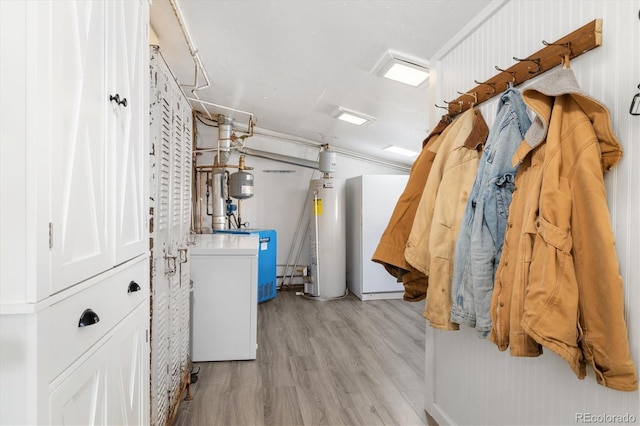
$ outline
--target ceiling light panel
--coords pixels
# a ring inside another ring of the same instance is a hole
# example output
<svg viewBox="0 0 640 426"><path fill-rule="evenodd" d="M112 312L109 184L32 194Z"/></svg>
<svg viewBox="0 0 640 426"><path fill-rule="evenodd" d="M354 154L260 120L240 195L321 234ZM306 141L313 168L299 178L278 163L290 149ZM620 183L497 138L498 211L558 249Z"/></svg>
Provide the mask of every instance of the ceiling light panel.
<svg viewBox="0 0 640 426"><path fill-rule="evenodd" d="M388 50L374 68L372 72L376 75L416 87L423 85L427 81L429 77L428 61L407 55L401 54L392 50Z"/></svg>
<svg viewBox="0 0 640 426"><path fill-rule="evenodd" d="M365 124L371 121L376 120L376 118L359 112L342 107L338 107L338 109L334 116L339 119L346 122L360 126Z"/></svg>
<svg viewBox="0 0 640 426"><path fill-rule="evenodd" d="M418 155L420 153L411 150L394 145L384 148L384 150L390 152L409 157L414 157Z"/></svg>
<svg viewBox="0 0 640 426"><path fill-rule="evenodd" d="M390 79L416 87L420 86L423 83L429 78L429 73L427 70L411 67L401 63L394 63L388 71L384 75L384 77Z"/></svg>

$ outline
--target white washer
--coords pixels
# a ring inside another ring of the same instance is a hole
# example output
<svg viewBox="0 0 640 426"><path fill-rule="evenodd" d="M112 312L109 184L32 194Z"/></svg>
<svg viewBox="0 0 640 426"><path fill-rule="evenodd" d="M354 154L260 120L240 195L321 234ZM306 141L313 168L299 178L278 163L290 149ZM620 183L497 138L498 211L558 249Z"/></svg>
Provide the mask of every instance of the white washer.
<svg viewBox="0 0 640 426"><path fill-rule="evenodd" d="M192 362L256 359L257 331L257 288L259 239L257 235L211 234L197 234L196 243L191 249L191 278L193 282L192 299L191 356Z"/></svg>

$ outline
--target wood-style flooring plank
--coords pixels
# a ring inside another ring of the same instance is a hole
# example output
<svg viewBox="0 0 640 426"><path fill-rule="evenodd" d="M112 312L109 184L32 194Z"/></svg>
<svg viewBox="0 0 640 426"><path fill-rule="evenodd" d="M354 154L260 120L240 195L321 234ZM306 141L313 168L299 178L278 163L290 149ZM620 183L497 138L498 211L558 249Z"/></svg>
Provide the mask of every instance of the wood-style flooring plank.
<svg viewBox="0 0 640 426"><path fill-rule="evenodd" d="M292 291L280 291L275 298L258 306L258 348L256 361L202 362L193 365L200 370L197 383L191 385L192 400L181 402L174 424L178 426L209 425L432 425L433 421L424 413L424 352L425 322L422 314L424 303L410 303L400 300L375 300L363 302L350 294L342 299L319 302L298 296Z"/></svg>

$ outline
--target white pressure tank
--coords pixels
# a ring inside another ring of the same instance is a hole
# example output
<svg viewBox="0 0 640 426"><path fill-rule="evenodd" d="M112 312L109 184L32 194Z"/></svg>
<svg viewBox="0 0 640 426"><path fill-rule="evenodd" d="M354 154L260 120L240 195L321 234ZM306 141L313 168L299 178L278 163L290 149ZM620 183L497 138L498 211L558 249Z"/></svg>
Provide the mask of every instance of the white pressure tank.
<svg viewBox="0 0 640 426"><path fill-rule="evenodd" d="M320 300L325 300L342 297L346 294L346 218L345 195L345 181L341 179L325 178L310 181L311 201L310 206L311 212L308 232L310 245L311 259L309 282L305 283L304 290L306 295L316 297Z"/></svg>

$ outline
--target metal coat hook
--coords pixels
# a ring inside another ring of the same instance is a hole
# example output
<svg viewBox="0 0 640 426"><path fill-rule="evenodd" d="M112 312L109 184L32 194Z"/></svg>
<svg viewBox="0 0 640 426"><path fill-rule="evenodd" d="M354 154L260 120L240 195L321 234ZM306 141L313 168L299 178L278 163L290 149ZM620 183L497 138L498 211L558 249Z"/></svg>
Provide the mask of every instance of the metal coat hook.
<svg viewBox="0 0 640 426"><path fill-rule="evenodd" d="M499 71L511 74L512 77L511 82L511 83L515 83L516 81L516 72L512 71L505 70L500 68L497 66L495 66L495 69Z"/></svg>
<svg viewBox="0 0 640 426"><path fill-rule="evenodd" d="M440 106L436 104L434 104L436 108L439 108L447 110L449 109L446 107Z"/></svg>
<svg viewBox="0 0 640 426"><path fill-rule="evenodd" d="M463 102L461 101L453 102L455 101L449 101L443 100L444 103L448 105L450 104L453 105L458 104L459 109L458 113L462 112L463 108Z"/></svg>
<svg viewBox="0 0 640 426"><path fill-rule="evenodd" d="M477 100L476 106L497 95L499 91L503 89L508 90L519 84L536 77L554 68L556 63L555 55L562 57L562 65L569 68L569 60L579 56L588 51L602 45L602 19L596 19L569 34L553 42L542 40L543 47L537 52L533 53L524 58L512 57L516 62L513 66L503 69L496 65L495 69L498 73L484 81L473 80L478 85L470 89L465 93L459 92L457 93L472 96ZM632 102L634 113L640 113L640 92ZM456 101L462 100L464 109L473 104L464 97L457 97ZM449 104L449 110L453 112L454 108ZM509 74L510 78L503 75L501 73ZM489 86L484 89L480 86Z"/></svg>
<svg viewBox="0 0 640 426"><path fill-rule="evenodd" d="M466 95L474 98L474 101L472 105L475 105L478 101L478 97L476 92L469 93L467 92L456 92L461 95Z"/></svg>
<svg viewBox="0 0 640 426"><path fill-rule="evenodd" d="M571 46L571 42L563 43L564 44L556 43L550 43L544 40L542 40L542 44L546 46L558 46L566 48L568 51L566 54L570 55L568 56L573 56L573 52ZM560 55L563 56L565 55Z"/></svg>
<svg viewBox="0 0 640 426"><path fill-rule="evenodd" d="M528 70L528 73L533 74L534 74L538 73L541 69L541 62L540 58L530 59L521 59L514 56L513 59L520 62L526 61L535 63L537 67L535 70Z"/></svg>
<svg viewBox="0 0 640 426"><path fill-rule="evenodd" d="M476 80L474 80L475 83L479 85L486 85L490 87L491 91L486 94L490 95L494 94L496 91L495 86L495 82L491 83L487 82L479 82Z"/></svg>
<svg viewBox="0 0 640 426"><path fill-rule="evenodd" d="M640 116L640 93L637 93L632 99L632 100L629 112L632 115L636 116ZM640 91L640 85L639 83L638 88Z"/></svg>

